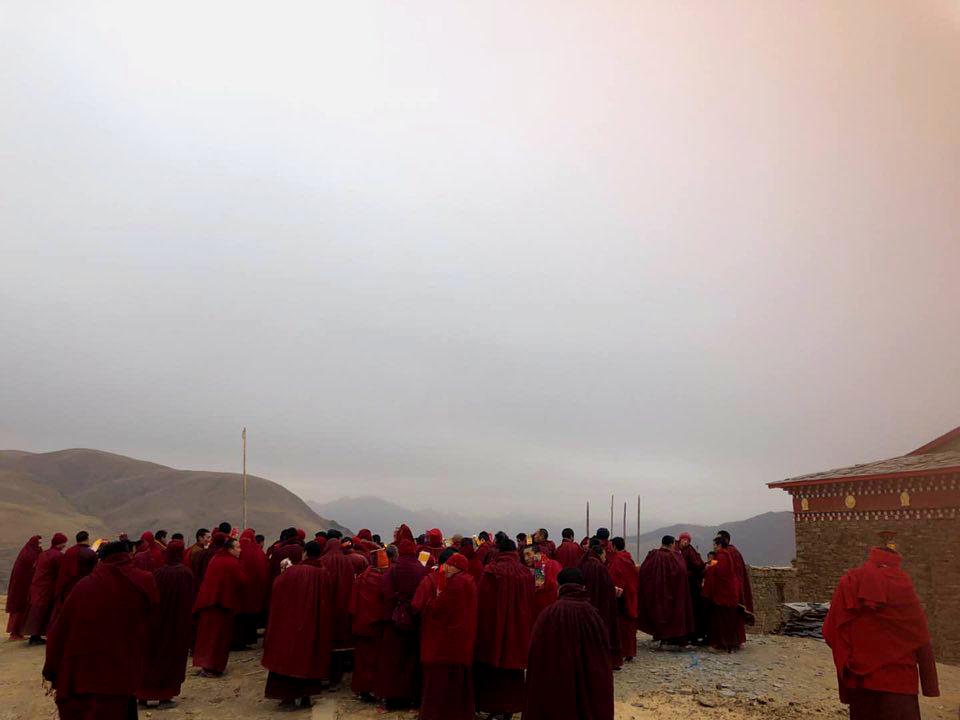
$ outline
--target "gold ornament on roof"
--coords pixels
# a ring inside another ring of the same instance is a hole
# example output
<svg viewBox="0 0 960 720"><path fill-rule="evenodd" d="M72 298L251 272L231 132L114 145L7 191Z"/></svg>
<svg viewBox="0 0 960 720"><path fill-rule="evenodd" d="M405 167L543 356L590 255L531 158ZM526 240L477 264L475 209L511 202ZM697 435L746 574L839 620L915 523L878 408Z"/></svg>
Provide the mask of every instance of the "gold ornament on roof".
<svg viewBox="0 0 960 720"><path fill-rule="evenodd" d="M856 498L852 494L848 494L845 498L844 502L846 507L849 509L855 508L856 504Z"/></svg>
<svg viewBox="0 0 960 720"><path fill-rule="evenodd" d="M900 503L902 507L910 507L910 495L906 490L900 493Z"/></svg>

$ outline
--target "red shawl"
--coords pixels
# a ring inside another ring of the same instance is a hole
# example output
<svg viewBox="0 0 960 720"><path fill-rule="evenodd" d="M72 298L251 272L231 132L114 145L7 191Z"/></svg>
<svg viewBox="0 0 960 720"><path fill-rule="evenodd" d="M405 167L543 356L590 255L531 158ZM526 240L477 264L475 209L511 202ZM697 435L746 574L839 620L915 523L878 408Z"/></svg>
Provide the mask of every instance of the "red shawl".
<svg viewBox="0 0 960 720"><path fill-rule="evenodd" d="M534 580L532 573L519 560L517 552L498 552L484 570L478 590L478 614L475 659L492 667L507 669L522 669L526 667L533 616Z"/></svg>
<svg viewBox="0 0 960 720"><path fill-rule="evenodd" d="M394 544L398 546L402 540L407 540L414 541L414 538L410 529L406 524L401 524L396 530L394 536Z"/></svg>
<svg viewBox="0 0 960 720"><path fill-rule="evenodd" d="M338 541L328 541L324 547L320 561L327 572L327 580L331 587L332 599L332 604L329 612L332 616L333 628L333 649L342 649L354 647L350 624L349 609L354 579L353 565L342 552L341 546Z"/></svg>
<svg viewBox="0 0 960 720"><path fill-rule="evenodd" d="M472 666L477 624L477 590L474 581L467 573L460 572L446 579L443 590L428 597L422 608L421 647L421 662L426 663L438 663L467 666ZM425 579L421 586L427 584Z"/></svg>
<svg viewBox="0 0 960 720"><path fill-rule="evenodd" d="M726 607L735 607L739 604L742 593L741 578L736 569L733 558L728 549L720 548L716 553L716 564L706 567L702 595L715 604Z"/></svg>
<svg viewBox="0 0 960 720"><path fill-rule="evenodd" d="M324 679L329 677L331 656L334 647L333 640L332 614L333 596L328 573L318 560L311 559L285 570L275 581L272 593L270 612L264 644L262 664L269 671L292 677L308 679Z"/></svg>
<svg viewBox="0 0 960 720"><path fill-rule="evenodd" d="M384 570L376 567L370 567L354 580L349 610L352 620L352 631L355 636L368 637L378 637L382 630L382 624L384 620L384 600L382 591Z"/></svg>
<svg viewBox="0 0 960 720"><path fill-rule="evenodd" d="M584 585L590 598L591 604L596 608L607 625L608 631L609 651L615 655L621 651L619 632L617 602L615 588L607 568L595 552L588 552L579 565L584 578Z"/></svg>
<svg viewBox="0 0 960 720"><path fill-rule="evenodd" d="M678 551L661 548L649 552L640 568L639 575L638 622L640 629L649 634L656 640L683 638L691 634L694 629L693 609L685 562Z"/></svg>
<svg viewBox="0 0 960 720"><path fill-rule="evenodd" d="M152 532L146 530L141 536L140 540L144 544L137 553L134 558L134 562L137 567L144 570L151 571L163 566L164 562L164 552L162 547L156 541Z"/></svg>
<svg viewBox="0 0 960 720"><path fill-rule="evenodd" d="M146 645L148 618L158 602L157 586L151 575L135 568L127 553L117 553L99 562L91 574L78 582L68 597L57 623L48 635L43 676L54 683L58 701L80 694L97 694L133 697L141 683Z"/></svg>
<svg viewBox="0 0 960 720"><path fill-rule="evenodd" d="M557 578L563 568L561 564L556 561L543 557L542 562L542 566L544 577L544 582L539 586L535 585L534 608L533 622L535 622L542 610L557 600L559 588Z"/></svg>
<svg viewBox="0 0 960 720"><path fill-rule="evenodd" d="M577 718L581 720L614 720L614 687L606 624L592 605L584 586L568 584L560 588L558 601L544 610L533 629L526 680L526 704L523 711L523 720L554 720L558 718Z"/></svg>
<svg viewBox="0 0 960 720"><path fill-rule="evenodd" d="M735 573L739 576L741 591L740 590L739 604L743 605L748 611L753 612L753 604L752 591L750 579L749 569L741 553L732 543L727 549L730 554L733 564Z"/></svg>
<svg viewBox="0 0 960 720"><path fill-rule="evenodd" d="M823 626L823 636L832 649L834 660L841 686L848 677L866 676L890 664L916 665L915 653L930 641L926 619L909 575L901 569L902 556L882 548L873 548L865 564L847 572L841 579L832 598L830 609Z"/></svg>
<svg viewBox="0 0 960 720"><path fill-rule="evenodd" d="M262 548L255 542L255 532L251 529L247 529L242 533L239 541L241 552L239 559L247 578L246 591L244 595L242 612L249 614L258 614L263 612L266 606L268 583L270 579L268 562Z"/></svg>
<svg viewBox="0 0 960 720"><path fill-rule="evenodd" d="M638 596L640 579L637 567L628 551L624 550L615 553L609 564L608 568L614 585L624 590L618 601L618 607L623 615L629 618L636 618L638 610Z"/></svg>
<svg viewBox="0 0 960 720"><path fill-rule="evenodd" d="M35 535L28 540L19 553L16 559L11 572L6 600L6 612L10 614L27 612L29 606L30 588L37 560L41 554L40 535Z"/></svg>
<svg viewBox="0 0 960 720"><path fill-rule="evenodd" d="M63 554L57 547L52 547L40 554L37 560L30 590L30 608L46 608L45 612L51 611L55 596L56 581Z"/></svg>
<svg viewBox="0 0 960 720"><path fill-rule="evenodd" d="M584 549L574 541L570 540L563 540L555 552L553 558L561 564L565 568L578 566L584 555Z"/></svg>
<svg viewBox="0 0 960 720"><path fill-rule="evenodd" d="M238 558L234 557L228 550L222 549L216 554L207 567L193 610L196 613L208 607L218 607L235 612L241 612L246 583L246 576Z"/></svg>

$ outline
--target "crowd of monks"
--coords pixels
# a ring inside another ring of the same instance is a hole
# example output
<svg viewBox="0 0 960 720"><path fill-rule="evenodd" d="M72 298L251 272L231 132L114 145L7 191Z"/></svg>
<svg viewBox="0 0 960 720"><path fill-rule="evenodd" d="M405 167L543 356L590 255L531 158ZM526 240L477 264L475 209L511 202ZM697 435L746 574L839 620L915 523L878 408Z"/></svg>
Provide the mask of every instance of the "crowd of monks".
<svg viewBox="0 0 960 720"><path fill-rule="evenodd" d="M401 524L388 544L366 529L349 538L332 529L312 537L292 527L266 548L263 536L222 523L212 532L202 527L188 548L180 534L143 532L139 540L92 541L82 530L68 550L66 536L56 533L45 551L38 535L30 539L14 562L7 599L9 638L47 646L43 677L51 685L62 720L137 718L138 705L169 706L180 693L189 655L200 676L214 678L227 671L231 650L250 648L263 636L264 694L288 710L311 706L311 697L348 682L356 696L389 709L418 708L422 720L473 720L478 712L503 719L522 712L524 720L613 720L613 674L637 654L637 630L650 634L660 647L709 646L722 653L740 650L754 613L748 567L726 531L719 531L705 560L686 534L668 536L637 565L620 538L603 528L578 543L568 528L557 546L545 529L513 539L502 533L445 539L437 528L415 538L409 527ZM823 631L836 659L842 700L851 705L851 718L914 718L909 714L883 715L882 710L899 701L915 708L920 680L926 694L936 694L936 670L922 608L894 549L876 548L865 565L843 576Z"/></svg>

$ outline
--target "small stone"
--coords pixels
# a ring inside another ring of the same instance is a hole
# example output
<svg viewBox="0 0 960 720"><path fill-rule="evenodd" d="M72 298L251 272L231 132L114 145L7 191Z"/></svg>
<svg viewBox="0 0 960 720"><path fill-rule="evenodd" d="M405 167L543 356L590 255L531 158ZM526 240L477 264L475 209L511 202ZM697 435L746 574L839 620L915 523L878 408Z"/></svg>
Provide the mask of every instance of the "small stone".
<svg viewBox="0 0 960 720"><path fill-rule="evenodd" d="M710 708L717 707L717 702L709 698L700 697L702 698L698 698L698 702L701 706Z"/></svg>

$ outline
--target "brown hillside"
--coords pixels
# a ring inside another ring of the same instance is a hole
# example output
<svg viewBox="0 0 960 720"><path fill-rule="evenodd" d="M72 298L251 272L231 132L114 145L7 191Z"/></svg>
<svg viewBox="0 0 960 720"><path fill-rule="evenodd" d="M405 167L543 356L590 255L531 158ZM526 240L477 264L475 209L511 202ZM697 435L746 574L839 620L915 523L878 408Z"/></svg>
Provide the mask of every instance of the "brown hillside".
<svg viewBox="0 0 960 720"><path fill-rule="evenodd" d="M182 470L97 450L73 449L39 454L0 450L0 587L5 587L13 557L29 536L40 532L46 540L58 529L71 537L79 529L110 536L123 532L136 537L144 530L167 529L170 533L180 531L190 539L198 526L211 527L223 520L240 525L242 481L241 474ZM314 513L298 496L276 483L260 477L248 476L248 496L249 524L272 539L285 527L296 526L311 532L323 528L347 529Z"/></svg>

